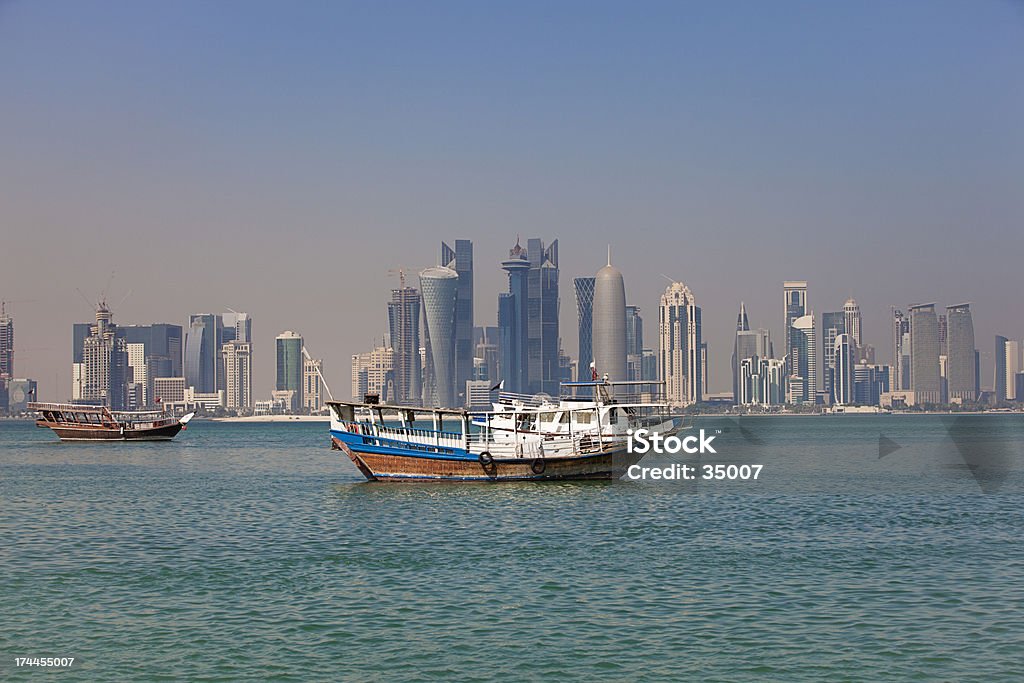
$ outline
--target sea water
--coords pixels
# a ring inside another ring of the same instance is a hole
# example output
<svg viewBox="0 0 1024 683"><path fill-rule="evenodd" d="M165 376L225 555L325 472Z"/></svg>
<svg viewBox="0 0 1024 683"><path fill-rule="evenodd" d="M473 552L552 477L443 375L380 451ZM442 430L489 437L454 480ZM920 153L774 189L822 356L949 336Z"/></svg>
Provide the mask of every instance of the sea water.
<svg viewBox="0 0 1024 683"><path fill-rule="evenodd" d="M39 675L39 669L15 666L15 657L75 657L62 676L69 680L619 680L1024 680L1024 418L1019 415L965 417L892 415L698 420L698 425L718 435L715 457L699 456L691 462L761 464L759 479L479 484L368 484L342 453L329 450L326 424L252 424L195 422L172 443L66 444L28 423L0 423L0 679ZM676 456L644 459L656 465L676 462Z"/></svg>

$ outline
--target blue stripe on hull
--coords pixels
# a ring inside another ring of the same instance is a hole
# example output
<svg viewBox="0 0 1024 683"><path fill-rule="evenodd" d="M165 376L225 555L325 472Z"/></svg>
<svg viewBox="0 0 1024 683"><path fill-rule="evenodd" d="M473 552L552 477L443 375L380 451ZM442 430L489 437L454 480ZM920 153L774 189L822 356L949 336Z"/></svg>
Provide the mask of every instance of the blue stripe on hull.
<svg viewBox="0 0 1024 683"><path fill-rule="evenodd" d="M343 431L330 430L331 435L344 443L357 453L362 452L377 454L440 460L469 461L476 461L477 457L463 449L423 445L422 448L440 448L451 452L451 454L434 452L398 446L380 445L384 443L399 444L403 442L378 437L361 435Z"/></svg>

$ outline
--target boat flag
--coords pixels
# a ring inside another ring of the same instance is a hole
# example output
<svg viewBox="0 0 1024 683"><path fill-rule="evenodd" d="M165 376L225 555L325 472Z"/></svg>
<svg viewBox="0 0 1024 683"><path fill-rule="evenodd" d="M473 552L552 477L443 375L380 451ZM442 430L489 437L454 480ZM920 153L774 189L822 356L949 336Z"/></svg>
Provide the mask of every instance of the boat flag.
<svg viewBox="0 0 1024 683"><path fill-rule="evenodd" d="M502 391L504 386L504 380L502 379L499 383L492 387L491 387L490 391Z"/></svg>
<svg viewBox="0 0 1024 683"><path fill-rule="evenodd" d="M591 360L590 367L592 374L592 381L597 381L599 377L596 368L596 363Z"/></svg>

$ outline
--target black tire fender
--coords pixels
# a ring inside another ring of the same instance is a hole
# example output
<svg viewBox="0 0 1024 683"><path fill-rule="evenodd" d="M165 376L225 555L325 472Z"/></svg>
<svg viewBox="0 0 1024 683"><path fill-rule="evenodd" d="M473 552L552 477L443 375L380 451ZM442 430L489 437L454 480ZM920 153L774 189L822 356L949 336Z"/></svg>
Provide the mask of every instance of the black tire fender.
<svg viewBox="0 0 1024 683"><path fill-rule="evenodd" d="M534 474L539 475L544 473L546 469L546 461L542 458L536 458L531 462L530 466L531 470Z"/></svg>
<svg viewBox="0 0 1024 683"><path fill-rule="evenodd" d="M481 466L486 467L491 467L494 463L494 459L492 455L488 451L484 451L479 454L478 459Z"/></svg>

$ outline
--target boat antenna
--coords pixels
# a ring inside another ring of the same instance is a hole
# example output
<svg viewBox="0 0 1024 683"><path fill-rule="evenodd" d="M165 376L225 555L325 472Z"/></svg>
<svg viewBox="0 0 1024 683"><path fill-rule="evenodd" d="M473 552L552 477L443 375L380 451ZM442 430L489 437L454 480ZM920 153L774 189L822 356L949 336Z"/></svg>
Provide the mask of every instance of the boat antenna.
<svg viewBox="0 0 1024 683"><path fill-rule="evenodd" d="M611 246L612 245L608 244L607 249L607 265L611 267Z"/></svg>

